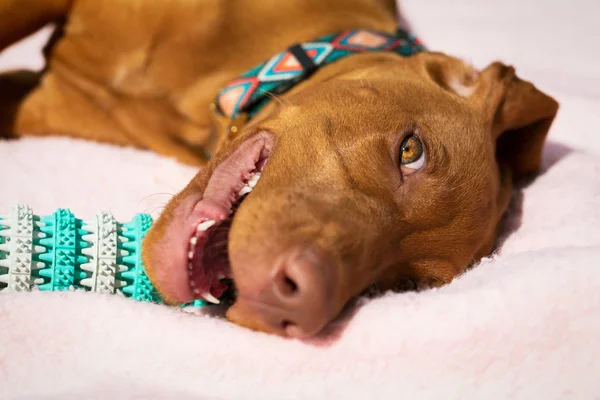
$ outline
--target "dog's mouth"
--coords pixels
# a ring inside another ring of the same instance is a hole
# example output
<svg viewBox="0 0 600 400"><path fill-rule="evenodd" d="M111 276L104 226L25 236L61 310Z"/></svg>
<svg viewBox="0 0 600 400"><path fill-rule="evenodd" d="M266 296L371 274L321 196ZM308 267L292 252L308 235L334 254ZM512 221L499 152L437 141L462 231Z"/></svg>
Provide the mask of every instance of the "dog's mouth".
<svg viewBox="0 0 600 400"><path fill-rule="evenodd" d="M229 232L237 210L243 201L253 190L259 181L263 170L271 153L271 139L265 135L257 135L244 143L217 167L208 182L200 200L195 203L185 223L187 227L185 236L186 256L185 264L186 274L177 274L183 282L177 282L178 296L174 296L185 302L200 299L215 304L220 303L219 299L228 288L228 280L233 279L228 253L228 242Z"/></svg>
<svg viewBox="0 0 600 400"><path fill-rule="evenodd" d="M261 170L253 170L248 179L244 179L242 189L237 192L232 204L228 217L220 221L207 217L201 219L196 226L195 232L189 237L187 266L189 287L195 298L199 298L214 304L220 304L219 299L228 288L225 280L233 279L228 254L228 237L232 222L238 207L245 198L253 189L260 178Z"/></svg>

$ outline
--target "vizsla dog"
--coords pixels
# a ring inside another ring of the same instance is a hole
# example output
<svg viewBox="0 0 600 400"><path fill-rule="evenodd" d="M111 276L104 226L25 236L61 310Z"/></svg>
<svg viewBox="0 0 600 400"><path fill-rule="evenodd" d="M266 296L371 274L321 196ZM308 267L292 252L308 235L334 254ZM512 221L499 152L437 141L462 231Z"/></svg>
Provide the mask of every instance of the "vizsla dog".
<svg viewBox="0 0 600 400"><path fill-rule="evenodd" d="M395 0L0 0L0 50L51 21L59 26L45 50L48 66L40 73L17 71L0 75L0 131L6 136L58 134L144 148L199 166L206 164L188 186L171 200L145 240L144 257L149 275L165 299L174 304L201 298L216 303L232 278L238 296L226 315L231 321L249 328L302 339L315 335L339 314L348 301L373 287L383 290L442 286L493 250L514 182L537 172L545 137L558 109L558 103L515 75L514 69L497 62L480 71L453 57L426 51L412 35L398 30Z"/></svg>

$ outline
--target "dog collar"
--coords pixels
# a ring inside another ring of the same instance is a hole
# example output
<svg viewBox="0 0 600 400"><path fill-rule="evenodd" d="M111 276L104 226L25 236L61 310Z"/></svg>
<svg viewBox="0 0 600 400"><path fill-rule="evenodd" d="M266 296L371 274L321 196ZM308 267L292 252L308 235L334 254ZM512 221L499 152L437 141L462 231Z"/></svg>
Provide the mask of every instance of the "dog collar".
<svg viewBox="0 0 600 400"><path fill-rule="evenodd" d="M234 133L238 130L233 121L240 119L246 121L253 116L268 103L272 95L278 95L285 92L320 68L343 58L359 53L378 51L391 51L406 57L426 50L420 41L406 30L398 29L395 34L391 34L362 29L344 31L342 33L325 36L313 41L294 45L245 73L225 86L218 94L212 108L222 116L229 120L230 131Z"/></svg>

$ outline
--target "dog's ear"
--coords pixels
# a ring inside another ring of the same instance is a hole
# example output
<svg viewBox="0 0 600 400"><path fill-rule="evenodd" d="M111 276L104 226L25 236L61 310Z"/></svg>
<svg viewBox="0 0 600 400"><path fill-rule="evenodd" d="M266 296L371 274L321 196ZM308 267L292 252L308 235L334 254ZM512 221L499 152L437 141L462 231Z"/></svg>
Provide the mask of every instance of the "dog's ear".
<svg viewBox="0 0 600 400"><path fill-rule="evenodd" d="M499 163L509 167L515 180L534 174L539 169L544 141L558 109L558 103L552 98L538 90L534 85L517 77L514 69L499 62L495 62L480 72L461 60L439 53L427 53L424 65L428 75L433 81L444 89L467 99L482 115L496 144L496 155Z"/></svg>
<svg viewBox="0 0 600 400"><path fill-rule="evenodd" d="M538 90L534 85L517 77L513 68L497 62L490 65L479 74L473 98L481 108L486 121L491 127L491 132L496 142L496 154L498 162L502 165L507 165L511 170L515 180L529 176L537 172L540 166L544 141L558 110L558 104L554 99Z"/></svg>

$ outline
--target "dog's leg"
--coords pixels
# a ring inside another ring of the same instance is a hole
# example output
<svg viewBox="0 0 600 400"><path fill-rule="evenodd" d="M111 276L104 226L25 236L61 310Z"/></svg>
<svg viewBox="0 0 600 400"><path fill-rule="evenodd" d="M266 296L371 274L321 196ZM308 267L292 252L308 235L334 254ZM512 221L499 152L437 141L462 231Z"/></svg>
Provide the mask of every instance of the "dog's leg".
<svg viewBox="0 0 600 400"><path fill-rule="evenodd" d="M54 67L43 71L42 75L31 72L5 73L0 75L0 137L62 135L120 145L126 145L149 149L165 155L174 157L187 164L200 165L205 164L205 157L199 146L195 147L179 138L178 132L198 129L194 125L179 116L167 105L151 99L129 99L117 96L106 86L67 68L57 72ZM67 20L75 0L0 0L0 51L51 22L61 23ZM59 28L46 44L45 55L51 58L49 50L62 35ZM201 137L206 133L200 132L194 136Z"/></svg>
<svg viewBox="0 0 600 400"><path fill-rule="evenodd" d="M65 18L70 8L71 4L74 0L0 0L0 42L0 51L31 34L49 23Z"/></svg>
<svg viewBox="0 0 600 400"><path fill-rule="evenodd" d="M160 102L156 103L151 100L144 102L127 102L116 98L105 88L87 80L75 78L71 79L59 78L52 70L43 74L40 84L36 85L18 105L14 114L7 111L9 116L6 125L12 128L12 137L58 135L119 145L150 149L158 153L176 158L180 161L193 165L203 165L204 159L201 152L170 133L183 129L189 129L185 122L175 118L165 118L170 114ZM0 100L4 97L4 91L0 85Z"/></svg>
<svg viewBox="0 0 600 400"><path fill-rule="evenodd" d="M185 164L202 165L205 161L201 149L184 142L172 133L179 131L194 131L197 136L207 135L185 119L175 117L165 118L174 112L170 109L165 109L163 105L154 103L150 100L145 103L121 102L115 99L101 86L85 86L82 80L77 84L57 77L53 72L15 71L0 73L0 138L15 138L26 135L35 136L60 135L120 145L126 145L150 149L164 155L174 157Z"/></svg>

